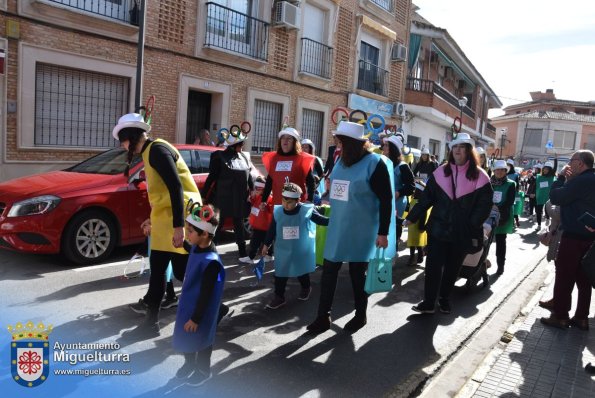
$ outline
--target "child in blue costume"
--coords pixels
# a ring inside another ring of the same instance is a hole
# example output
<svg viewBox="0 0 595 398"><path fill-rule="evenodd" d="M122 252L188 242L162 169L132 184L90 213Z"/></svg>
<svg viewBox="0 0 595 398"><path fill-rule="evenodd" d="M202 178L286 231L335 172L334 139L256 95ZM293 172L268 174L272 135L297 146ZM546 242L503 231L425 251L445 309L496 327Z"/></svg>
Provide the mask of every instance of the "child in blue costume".
<svg viewBox="0 0 595 398"><path fill-rule="evenodd" d="M176 373L177 378L187 378L187 384L191 386L200 386L211 377L210 363L215 333L219 315L225 277L224 267L213 243L213 239L219 222L219 217L212 206L207 205L202 207L197 206L193 208L190 215L186 219L186 238L185 247L189 253L189 257L183 283L176 319L173 336L173 348L185 354L185 363Z"/></svg>
<svg viewBox="0 0 595 398"><path fill-rule="evenodd" d="M282 206L275 205L272 222L266 236L262 252L263 256L267 254L271 243L275 240L275 296L265 308L276 309L285 304L285 289L289 277L297 277L301 285L301 290L298 300L307 301L311 292L310 278L309 274L315 270L315 247L316 225L328 225L329 219L319 214L314 208L314 204L303 204L299 202L302 191L297 184L286 182L282 192Z"/></svg>

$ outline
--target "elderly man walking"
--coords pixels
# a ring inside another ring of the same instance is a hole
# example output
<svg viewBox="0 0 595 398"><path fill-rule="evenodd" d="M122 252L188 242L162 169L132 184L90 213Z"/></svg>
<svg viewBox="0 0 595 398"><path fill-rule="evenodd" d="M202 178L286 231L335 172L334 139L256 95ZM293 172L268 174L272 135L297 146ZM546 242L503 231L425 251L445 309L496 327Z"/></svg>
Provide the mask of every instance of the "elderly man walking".
<svg viewBox="0 0 595 398"><path fill-rule="evenodd" d="M588 330L588 318L591 295L591 286L587 277L581 268L581 260L595 240L595 233L588 229L584 221L586 212L595 216L595 185L594 154L589 150L579 150L573 154L569 162L558 176L558 180L553 183L550 193L550 203L561 206L561 222L562 234L558 253L555 263L556 273L554 291L553 306L548 306L554 311L549 318L541 318L541 322L546 325L565 329L569 326L573 326L583 330ZM570 319L568 314L571 307L571 296L575 283L578 289L578 298L575 316Z"/></svg>

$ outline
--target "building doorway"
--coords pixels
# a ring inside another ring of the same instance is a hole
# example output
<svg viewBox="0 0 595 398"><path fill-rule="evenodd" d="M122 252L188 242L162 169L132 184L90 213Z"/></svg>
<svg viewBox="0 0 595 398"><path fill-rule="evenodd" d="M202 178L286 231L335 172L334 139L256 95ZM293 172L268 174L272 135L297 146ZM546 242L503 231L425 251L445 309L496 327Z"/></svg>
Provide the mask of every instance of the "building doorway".
<svg viewBox="0 0 595 398"><path fill-rule="evenodd" d="M194 143L196 137L201 129L210 129L210 119L212 95L209 93L189 90L188 97L186 132L186 143L190 144ZM213 131L212 133L212 137L214 137Z"/></svg>

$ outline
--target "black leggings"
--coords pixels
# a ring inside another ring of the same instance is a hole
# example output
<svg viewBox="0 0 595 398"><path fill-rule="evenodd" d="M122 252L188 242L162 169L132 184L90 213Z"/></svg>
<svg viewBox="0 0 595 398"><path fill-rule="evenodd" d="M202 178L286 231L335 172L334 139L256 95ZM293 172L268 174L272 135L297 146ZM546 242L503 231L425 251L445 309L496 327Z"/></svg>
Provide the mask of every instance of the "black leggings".
<svg viewBox="0 0 595 398"><path fill-rule="evenodd" d="M321 289L319 306L318 311L318 316L328 316L331 310L337 283L338 274L343 262L334 262L324 259L322 276L321 277ZM368 301L368 295L364 290L365 281L368 262L349 262L349 269L355 304L356 315L365 315Z"/></svg>
<svg viewBox="0 0 595 398"><path fill-rule="evenodd" d="M150 257L150 267L151 271L148 291L145 297L145 300L149 307L155 308L159 308L165 291L165 278L166 270L170 261L172 264L173 273L176 279L183 281L184 276L188 259L188 254L182 254L164 251L152 250Z"/></svg>
<svg viewBox="0 0 595 398"><path fill-rule="evenodd" d="M275 294L280 297L284 298L285 291L287 283L289 278L287 277L279 277L275 276ZM297 278L301 285L302 289L306 289L310 288L311 283L310 282L310 273L305 274L297 277Z"/></svg>
<svg viewBox="0 0 595 398"><path fill-rule="evenodd" d="M538 203L535 207L537 223L539 225L541 225L543 212L544 206L544 204L539 205Z"/></svg>

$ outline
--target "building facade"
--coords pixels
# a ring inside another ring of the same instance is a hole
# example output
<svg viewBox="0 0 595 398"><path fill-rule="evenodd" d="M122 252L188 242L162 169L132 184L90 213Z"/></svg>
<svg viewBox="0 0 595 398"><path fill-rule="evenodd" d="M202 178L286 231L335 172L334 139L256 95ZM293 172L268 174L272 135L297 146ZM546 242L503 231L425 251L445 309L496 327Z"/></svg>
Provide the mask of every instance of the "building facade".
<svg viewBox="0 0 595 398"><path fill-rule="evenodd" d="M436 27L413 11L410 35L408 67L405 95L405 103L406 113L403 126L410 146L420 148L427 148L440 159L446 158L448 153L448 144L451 140L453 123L460 127L460 131L468 133L475 139L476 145L486 148L495 146L495 129L488 119L488 109L500 108L503 104L462 50L445 29Z"/></svg>
<svg viewBox="0 0 595 398"><path fill-rule="evenodd" d="M152 120L153 136L180 143L192 142L200 129L206 128L213 132L247 121L253 126L246 146L258 161L258 154L275 148L276 134L284 123L294 126L314 142L323 157L335 126L331 119L333 110L341 106L382 115L389 125L400 125L403 119L393 111L393 104L403 101L406 78L405 51L409 38L411 0L305 0L297 1L255 0L232 1L146 0L145 38L141 101L154 94L156 102ZM0 51L4 62L0 82L1 167L0 181L37 172L62 168L119 144L111 137L111 129L121 115L134 110L137 76L136 67L140 0L0 0ZM393 48L399 46L401 57L393 57Z"/></svg>
<svg viewBox="0 0 595 398"><path fill-rule="evenodd" d="M564 162L568 161L573 152L579 149L589 149L595 152L595 102L585 102L557 99L552 89L548 89L544 92L531 92L531 101L504 108L505 114L491 120L497 131L496 147L492 149L496 157L513 158L520 167L529 167L555 157Z"/></svg>

